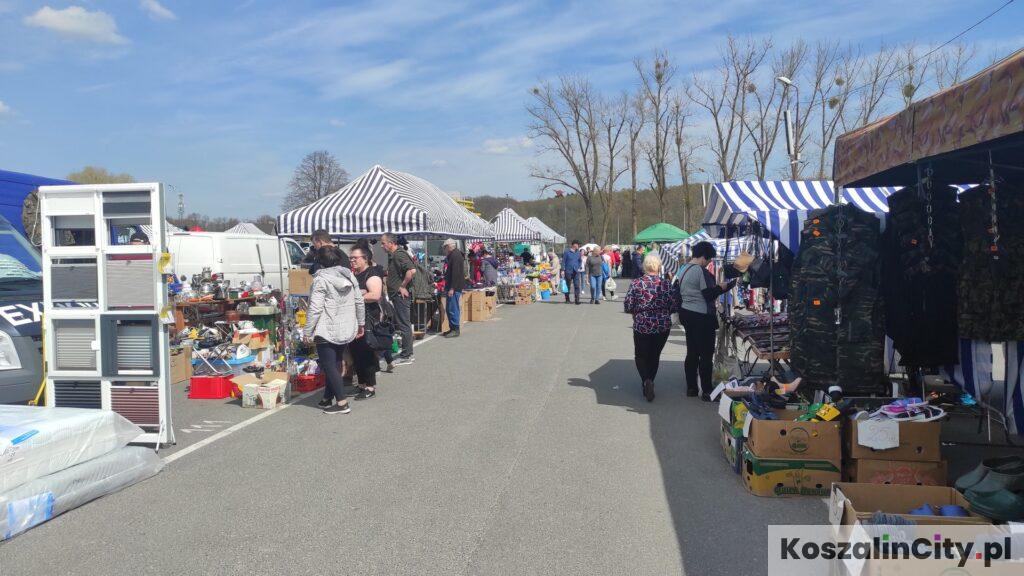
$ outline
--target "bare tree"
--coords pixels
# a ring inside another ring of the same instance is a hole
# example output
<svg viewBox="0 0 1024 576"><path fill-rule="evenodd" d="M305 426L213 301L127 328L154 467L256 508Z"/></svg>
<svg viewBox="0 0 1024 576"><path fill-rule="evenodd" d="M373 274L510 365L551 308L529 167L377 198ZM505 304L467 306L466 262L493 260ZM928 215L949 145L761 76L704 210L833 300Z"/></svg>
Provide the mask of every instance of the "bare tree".
<svg viewBox="0 0 1024 576"><path fill-rule="evenodd" d="M556 87L546 81L533 89L533 102L526 107L532 119L529 128L530 136L539 142L538 154L553 153L561 157L563 164L557 167L549 166L535 166L530 175L543 181L542 190L557 186L563 186L572 190L584 203L587 219L587 237L594 236L594 201L599 192L601 179L600 136L601 131L598 110L598 99L590 82L586 78L571 76L561 76Z"/></svg>
<svg viewBox="0 0 1024 576"><path fill-rule="evenodd" d="M958 42L934 54L934 59L932 63L932 69L936 87L941 90L958 83L963 80L977 53L977 45Z"/></svg>
<svg viewBox="0 0 1024 576"><path fill-rule="evenodd" d="M694 156L699 146L690 140L686 133L691 114L688 108L688 102L681 94L675 96L672 101L671 112L673 139L681 180L683 196L683 226L689 228L692 222L692 205L689 188L690 173Z"/></svg>
<svg viewBox="0 0 1024 576"><path fill-rule="evenodd" d="M758 180L764 180L767 175L767 170L782 124L783 112L793 100L784 86L775 80L779 77L796 78L805 58L806 51L800 49L800 45L796 45L776 55L771 66L771 77L760 88L751 83L747 88L753 100L750 113L744 120L753 148L755 174Z"/></svg>
<svg viewBox="0 0 1024 576"><path fill-rule="evenodd" d="M665 199L668 191L667 178L667 168L671 127L672 83L676 69L669 61L667 54L660 52L655 54L652 67L648 70L645 62L639 59L633 61L641 82L641 93L645 101L648 114L647 123L651 131L649 139L642 146L653 180L651 187L658 198L662 222L665 216Z"/></svg>
<svg viewBox="0 0 1024 576"><path fill-rule="evenodd" d="M918 55L919 49L916 43L910 42L902 46L898 58L897 78L899 79L901 96L904 102L905 109L910 106L919 90L922 86L932 65L932 57L928 55Z"/></svg>
<svg viewBox="0 0 1024 576"><path fill-rule="evenodd" d="M816 143L818 147L818 162L816 178L825 180L832 155L831 148L835 138L841 129L845 130L848 123L847 108L853 86L851 79L859 76L862 63L858 55L850 49L840 49L837 43L822 42L818 45L814 62L815 74L820 74L822 80L814 94L814 105L817 109L818 126Z"/></svg>
<svg viewBox="0 0 1024 576"><path fill-rule="evenodd" d="M283 210L289 210L307 205L335 192L345 186L349 181L349 174L330 153L324 150L320 150L311 153L304 157L295 171L289 185L290 190L282 202Z"/></svg>
<svg viewBox="0 0 1024 576"><path fill-rule="evenodd" d="M771 40L756 41L748 39L742 43L730 35L713 78L695 75L688 94L692 101L707 112L711 119L714 129L709 141L710 149L722 180L731 180L736 176L743 148L749 135L743 124L747 113L750 81L766 57L771 47Z"/></svg>
<svg viewBox="0 0 1024 576"><path fill-rule="evenodd" d="M102 167L92 166L85 166L83 169L69 174L67 179L80 184L97 184L120 183L132 183L136 181L130 174L126 173L115 174Z"/></svg>
<svg viewBox="0 0 1024 576"><path fill-rule="evenodd" d="M883 43L874 55L865 59L859 82L855 120L850 128L856 128L867 125L877 119L879 108L890 88L898 60L896 47L887 45Z"/></svg>
<svg viewBox="0 0 1024 576"><path fill-rule="evenodd" d="M603 168L605 172L604 180L598 190L598 194L602 207L601 240L602 245L606 244L609 221L614 208L615 184L628 167L628 165L620 165L615 161L623 155L626 144L623 137L628 137L627 125L630 113L630 96L624 92L619 98L602 104L600 108L600 117L601 137L605 159Z"/></svg>
<svg viewBox="0 0 1024 576"><path fill-rule="evenodd" d="M631 179L631 184L629 193L632 237L636 236L638 231L637 220L637 193L640 152L640 139L645 126L647 114L645 100L642 94L638 94L631 98L631 104L627 119L627 133L628 139L627 158Z"/></svg>

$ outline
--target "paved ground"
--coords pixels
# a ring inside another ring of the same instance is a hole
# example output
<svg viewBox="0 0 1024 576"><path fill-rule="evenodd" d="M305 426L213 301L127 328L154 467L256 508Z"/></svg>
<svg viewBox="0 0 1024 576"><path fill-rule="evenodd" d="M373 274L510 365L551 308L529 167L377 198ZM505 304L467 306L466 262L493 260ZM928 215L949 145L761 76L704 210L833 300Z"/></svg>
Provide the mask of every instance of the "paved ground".
<svg viewBox="0 0 1024 576"><path fill-rule="evenodd" d="M417 347L417 363L385 378L376 399L356 404L350 415L326 416L314 407L315 396L171 462L158 477L70 512L0 546L0 575L97 574L568 574L749 575L765 573L765 526L770 523L822 523L826 507L817 498L774 500L749 496L727 466L718 446L718 417L713 407L681 396L683 334L673 334L665 353L654 404L642 401L633 364L629 321L618 302L599 306L547 304L500 308L494 321L467 325L459 341L435 339ZM249 415L240 408L216 406L213 412L180 412L175 427L235 422Z"/></svg>

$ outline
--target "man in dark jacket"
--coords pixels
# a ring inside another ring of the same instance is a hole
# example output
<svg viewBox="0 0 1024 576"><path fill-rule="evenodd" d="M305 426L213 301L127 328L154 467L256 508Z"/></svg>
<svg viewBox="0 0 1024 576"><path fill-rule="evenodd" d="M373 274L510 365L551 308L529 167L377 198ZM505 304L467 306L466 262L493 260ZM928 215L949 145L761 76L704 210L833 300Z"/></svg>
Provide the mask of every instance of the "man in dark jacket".
<svg viewBox="0 0 1024 576"><path fill-rule="evenodd" d="M465 277L465 257L458 247L456 240L449 238L442 244L446 255L446 262L444 276L446 295L446 311L450 329L442 335L448 339L460 336L460 319L461 313L460 306L461 296L466 284Z"/></svg>
<svg viewBox="0 0 1024 576"><path fill-rule="evenodd" d="M319 229L314 231L311 237L311 247L309 251L302 261L303 264L309 264L308 272L313 275L318 271L321 266L316 259L316 253L318 249L324 246L334 246L331 236L325 229ZM341 266L347 268L351 268L349 257L344 251L338 248L338 252L340 255Z"/></svg>
<svg viewBox="0 0 1024 576"><path fill-rule="evenodd" d="M561 274L567 284L568 290L565 294L565 302L570 303L570 293L573 293L575 297L575 304L580 304L580 297L581 284L583 280L582 267L582 256L579 250L580 245L578 240L573 240L570 248L563 253L561 264L562 267Z"/></svg>

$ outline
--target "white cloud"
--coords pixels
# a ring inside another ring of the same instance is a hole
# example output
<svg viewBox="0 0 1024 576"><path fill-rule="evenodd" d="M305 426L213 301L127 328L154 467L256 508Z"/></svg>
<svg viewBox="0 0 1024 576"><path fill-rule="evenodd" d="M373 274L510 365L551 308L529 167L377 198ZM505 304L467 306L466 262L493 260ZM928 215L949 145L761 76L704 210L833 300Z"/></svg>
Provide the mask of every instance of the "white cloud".
<svg viewBox="0 0 1024 576"><path fill-rule="evenodd" d="M128 44L128 39L118 33L116 22L110 15L101 11L90 11L78 6L73 6L60 10L45 6L32 15L25 17L24 21L25 25L47 29L66 37L106 44Z"/></svg>
<svg viewBox="0 0 1024 576"><path fill-rule="evenodd" d="M333 127L340 128L346 126L346 122L340 119L334 118L333 118L328 121L329 125Z"/></svg>
<svg viewBox="0 0 1024 576"><path fill-rule="evenodd" d="M448 161L444 160L435 160L430 163L431 167L436 168L445 168L449 166L449 165Z"/></svg>
<svg viewBox="0 0 1024 576"><path fill-rule="evenodd" d="M0 101L0 116L3 116L11 113L12 109L6 104L2 101Z"/></svg>
<svg viewBox="0 0 1024 576"><path fill-rule="evenodd" d="M153 20L177 20L177 16L171 11L165 7L157 0L140 0L140 5L148 14Z"/></svg>
<svg viewBox="0 0 1024 576"><path fill-rule="evenodd" d="M483 148L485 153L498 155L514 153L520 151L532 148L533 144L532 140L527 137L513 137L515 138L493 139L485 140Z"/></svg>

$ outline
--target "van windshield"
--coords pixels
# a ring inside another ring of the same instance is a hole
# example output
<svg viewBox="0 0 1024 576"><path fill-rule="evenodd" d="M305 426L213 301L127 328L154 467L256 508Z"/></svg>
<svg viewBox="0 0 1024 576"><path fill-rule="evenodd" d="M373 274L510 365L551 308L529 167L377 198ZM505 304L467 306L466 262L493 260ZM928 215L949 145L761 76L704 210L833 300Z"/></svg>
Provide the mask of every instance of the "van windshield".
<svg viewBox="0 0 1024 576"><path fill-rule="evenodd" d="M41 265L39 255L35 248L4 218L0 215L0 283L39 279L41 275Z"/></svg>

